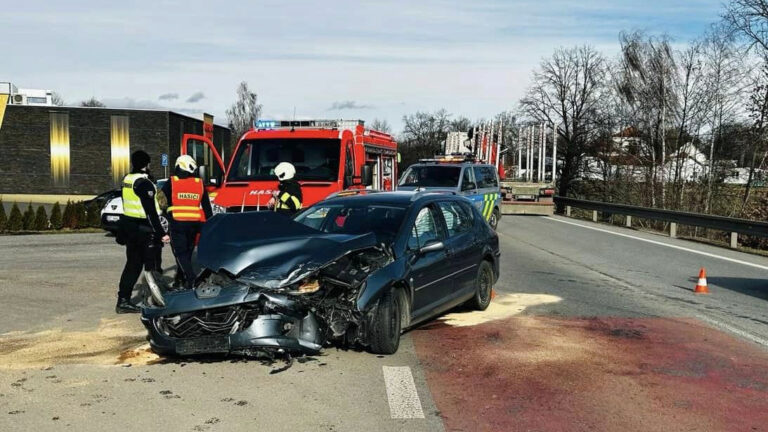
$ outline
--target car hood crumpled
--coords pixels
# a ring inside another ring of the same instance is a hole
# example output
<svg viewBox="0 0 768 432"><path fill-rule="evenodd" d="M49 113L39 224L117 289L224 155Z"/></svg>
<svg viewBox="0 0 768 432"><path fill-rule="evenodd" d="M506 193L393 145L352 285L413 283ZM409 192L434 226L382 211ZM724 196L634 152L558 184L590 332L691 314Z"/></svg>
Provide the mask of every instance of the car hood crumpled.
<svg viewBox="0 0 768 432"><path fill-rule="evenodd" d="M215 272L226 271L244 283L265 288L279 288L295 283L315 271L351 252L376 246L376 236L372 233L354 235L325 233L296 222L282 214L271 212L248 212L216 215L204 225L198 249L198 262L204 267Z"/></svg>

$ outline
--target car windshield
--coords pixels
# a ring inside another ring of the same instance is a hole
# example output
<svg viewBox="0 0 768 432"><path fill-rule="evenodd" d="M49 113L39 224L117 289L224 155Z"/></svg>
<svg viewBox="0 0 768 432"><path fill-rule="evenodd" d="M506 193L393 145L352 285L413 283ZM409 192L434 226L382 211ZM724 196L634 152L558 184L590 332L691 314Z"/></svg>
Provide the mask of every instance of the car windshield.
<svg viewBox="0 0 768 432"><path fill-rule="evenodd" d="M357 206L337 204L317 204L295 217L295 221L323 232L337 234L361 234L373 232L379 241L387 243L393 240L402 222L405 212L405 208L401 207L374 204Z"/></svg>
<svg viewBox="0 0 768 432"><path fill-rule="evenodd" d="M274 169L280 162L291 162L296 169L296 180L335 181L339 180L340 140L336 139L263 139L244 141L239 147L234 157L233 165L228 177L228 181L276 180Z"/></svg>
<svg viewBox="0 0 768 432"><path fill-rule="evenodd" d="M399 186L439 187L445 187L454 188L458 186L461 168L453 166L411 166L402 176Z"/></svg>

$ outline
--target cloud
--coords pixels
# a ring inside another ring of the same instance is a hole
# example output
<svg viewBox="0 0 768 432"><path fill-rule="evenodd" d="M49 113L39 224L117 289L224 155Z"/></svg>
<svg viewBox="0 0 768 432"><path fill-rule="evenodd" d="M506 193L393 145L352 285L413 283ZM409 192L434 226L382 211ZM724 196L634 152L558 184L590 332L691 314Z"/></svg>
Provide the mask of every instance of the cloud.
<svg viewBox="0 0 768 432"><path fill-rule="evenodd" d="M350 100L345 101L337 101L332 104L330 108L328 108L329 111L334 110L360 109L370 109L375 108L371 105L359 104L358 102Z"/></svg>
<svg viewBox="0 0 768 432"><path fill-rule="evenodd" d="M167 109L160 105L155 102L147 100L138 100L128 97L122 98L111 98L100 100L106 107L113 108L140 109Z"/></svg>
<svg viewBox="0 0 768 432"><path fill-rule="evenodd" d="M195 103L205 98L205 96L203 92L199 91L194 93L185 101L188 103Z"/></svg>
<svg viewBox="0 0 768 432"><path fill-rule="evenodd" d="M177 93L166 93L161 95L157 98L160 100L175 100L179 98L179 94Z"/></svg>

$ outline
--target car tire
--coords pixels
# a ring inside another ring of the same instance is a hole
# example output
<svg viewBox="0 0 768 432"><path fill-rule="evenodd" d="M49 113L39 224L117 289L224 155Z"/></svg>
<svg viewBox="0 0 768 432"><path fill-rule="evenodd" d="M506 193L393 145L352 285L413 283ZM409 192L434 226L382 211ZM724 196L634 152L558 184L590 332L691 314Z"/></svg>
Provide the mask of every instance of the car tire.
<svg viewBox="0 0 768 432"><path fill-rule="evenodd" d="M489 218L488 223L491 228L495 231L497 228L500 218L500 212L498 208L494 208Z"/></svg>
<svg viewBox="0 0 768 432"><path fill-rule="evenodd" d="M473 309L483 311L487 309L491 300L494 277L492 265L484 259L479 266L475 282L475 292L474 297L470 300L470 304Z"/></svg>
<svg viewBox="0 0 768 432"><path fill-rule="evenodd" d="M375 311L371 322L369 338L370 346L370 351L375 354L394 354L397 350L399 346L400 336L402 326L401 319L401 315L400 296L392 290L385 292L381 297Z"/></svg>

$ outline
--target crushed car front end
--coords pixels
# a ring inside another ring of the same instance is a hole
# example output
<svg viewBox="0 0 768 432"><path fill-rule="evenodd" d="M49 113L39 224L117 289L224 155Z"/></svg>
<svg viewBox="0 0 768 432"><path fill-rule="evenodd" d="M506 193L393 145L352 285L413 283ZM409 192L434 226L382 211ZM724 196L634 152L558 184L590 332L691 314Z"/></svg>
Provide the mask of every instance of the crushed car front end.
<svg viewBox="0 0 768 432"><path fill-rule="evenodd" d="M334 235L322 233L276 214L242 213L215 216L208 224L202 236L198 257L205 270L198 279L194 290L165 293L163 307L147 307L142 310L142 321L148 331L151 348L159 354L182 355L225 353L252 355L279 353L315 354L329 343L366 344L368 316L376 301L375 292L380 289L378 281L390 280L378 274L389 271L394 259L386 247L377 243L374 235ZM374 283L369 287L369 276Z"/></svg>

